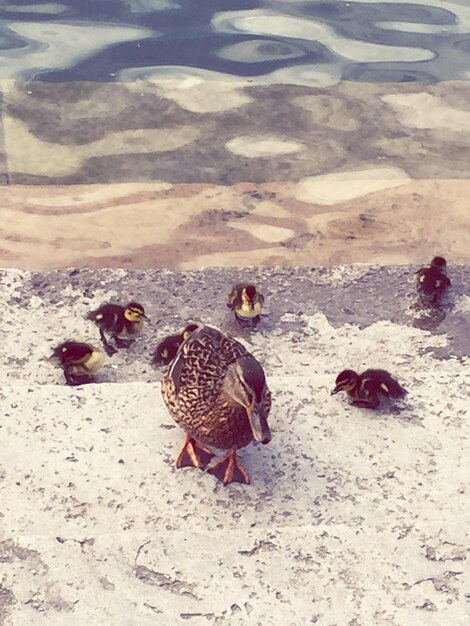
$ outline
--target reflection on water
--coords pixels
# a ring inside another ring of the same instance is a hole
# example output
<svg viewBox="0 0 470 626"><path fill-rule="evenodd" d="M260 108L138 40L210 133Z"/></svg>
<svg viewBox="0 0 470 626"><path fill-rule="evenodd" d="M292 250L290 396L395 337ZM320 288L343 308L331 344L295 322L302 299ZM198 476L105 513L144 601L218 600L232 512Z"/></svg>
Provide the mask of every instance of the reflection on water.
<svg viewBox="0 0 470 626"><path fill-rule="evenodd" d="M20 77L53 80L107 80L194 75L218 78L249 77L260 82L289 82L299 84L330 84L342 79L376 81L431 81L470 78L470 3L466 0L411 0L405 3L394 0L115 0L67 0L47 3L31 0L13 0L0 4L0 78Z"/></svg>

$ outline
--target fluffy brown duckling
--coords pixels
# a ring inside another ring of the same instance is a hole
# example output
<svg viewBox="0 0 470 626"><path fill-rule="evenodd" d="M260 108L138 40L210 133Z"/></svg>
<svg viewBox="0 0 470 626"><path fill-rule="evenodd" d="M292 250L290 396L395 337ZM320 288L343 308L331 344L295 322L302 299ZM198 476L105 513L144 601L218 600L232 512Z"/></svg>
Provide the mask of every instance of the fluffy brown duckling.
<svg viewBox="0 0 470 626"><path fill-rule="evenodd" d="M165 372L162 379L162 395L172 417L186 432L186 441L177 461L177 468L191 466L204 469L215 455L207 446L228 450L228 454L209 468L208 472L213 474L225 484L232 482L250 483L249 473L237 460L236 451L246 446L254 439L264 444L270 443L271 435L267 420L271 405L271 396L262 366L239 342L208 326L199 325L183 343L171 365Z"/></svg>
<svg viewBox="0 0 470 626"><path fill-rule="evenodd" d="M183 331L172 335L169 335L158 344L153 356L152 361L156 366L168 365L175 357L179 348L192 332L198 328L198 324L192 323L186 326Z"/></svg>
<svg viewBox="0 0 470 626"><path fill-rule="evenodd" d="M247 327L255 327L258 323L260 319L260 315L264 302L264 297L257 289L254 285L246 283L239 283L232 288L228 295L227 307L234 311L235 317L238 323L242 326Z"/></svg>
<svg viewBox="0 0 470 626"><path fill-rule="evenodd" d="M358 374L352 370L344 370L337 376L335 388L330 392L333 395L341 391L346 391L349 397L353 399L352 404L358 407L375 409L379 407L382 397L398 399L404 397L407 392L387 371L379 369L368 369L361 374Z"/></svg>
<svg viewBox="0 0 470 626"><path fill-rule="evenodd" d="M434 306L438 304L440 298L445 291L452 284L447 275L447 263L445 258L438 256L432 259L430 266L419 269L416 273L417 277L417 287L420 298L423 305Z"/></svg>
<svg viewBox="0 0 470 626"><path fill-rule="evenodd" d="M142 331L143 325L143 320L148 320L143 306L136 302L131 302L125 306L109 303L101 306L87 315L87 319L94 321L99 328L100 335L106 352L110 357L118 351L107 341L106 334L107 332L114 341L117 348L126 348L130 346L131 342L123 339L120 335L133 336L138 334Z"/></svg>
<svg viewBox="0 0 470 626"><path fill-rule="evenodd" d="M97 370L101 368L105 360L104 354L90 344L72 341L67 341L58 345L54 350L50 359L60 364L63 370L67 384L72 385L86 384L93 381L93 376Z"/></svg>

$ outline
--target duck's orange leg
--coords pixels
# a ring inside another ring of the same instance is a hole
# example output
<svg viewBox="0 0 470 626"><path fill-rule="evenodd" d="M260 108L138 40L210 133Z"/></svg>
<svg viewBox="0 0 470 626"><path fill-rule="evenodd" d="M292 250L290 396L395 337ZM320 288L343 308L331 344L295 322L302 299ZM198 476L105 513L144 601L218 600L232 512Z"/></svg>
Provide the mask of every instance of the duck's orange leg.
<svg viewBox="0 0 470 626"><path fill-rule="evenodd" d="M176 462L176 467L179 468L190 466L191 467L195 467L203 470L215 455L211 451L200 444L190 436L187 436L185 443L180 453Z"/></svg>
<svg viewBox="0 0 470 626"><path fill-rule="evenodd" d="M226 485L232 482L237 482L245 484L250 484L250 477L246 469L239 462L236 455L236 450L232 449L227 456L220 460L207 470L209 473L214 475Z"/></svg>

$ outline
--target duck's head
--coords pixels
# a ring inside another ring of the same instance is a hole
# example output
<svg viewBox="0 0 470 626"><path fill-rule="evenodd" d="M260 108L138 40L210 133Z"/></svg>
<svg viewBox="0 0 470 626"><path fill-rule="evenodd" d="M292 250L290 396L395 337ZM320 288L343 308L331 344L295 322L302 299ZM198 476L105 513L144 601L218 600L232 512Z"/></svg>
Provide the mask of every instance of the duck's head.
<svg viewBox="0 0 470 626"><path fill-rule="evenodd" d="M437 256L432 259L431 263L431 267L433 267L442 271L445 271L447 266L447 262L445 258L440 256Z"/></svg>
<svg viewBox="0 0 470 626"><path fill-rule="evenodd" d="M358 378L358 374L352 370L344 370L336 377L335 388L331 392L331 396L341 391L348 391L352 390L355 386Z"/></svg>
<svg viewBox="0 0 470 626"><path fill-rule="evenodd" d="M253 356L248 355L240 358L228 368L224 383L224 390L234 401L242 406L246 409L250 425L254 439L266 445L271 439L271 435L267 419L268 416L265 407L265 397L268 392L264 372L261 366Z"/></svg>
<svg viewBox="0 0 470 626"><path fill-rule="evenodd" d="M252 285L247 285L242 289L241 298L243 304L247 305L251 308L253 308L255 300L257 293L256 287Z"/></svg>
<svg viewBox="0 0 470 626"><path fill-rule="evenodd" d="M125 317L128 321L136 323L142 322L144 320L149 321L149 318L145 315L145 311L143 306L136 302L130 302L126 307L124 314Z"/></svg>

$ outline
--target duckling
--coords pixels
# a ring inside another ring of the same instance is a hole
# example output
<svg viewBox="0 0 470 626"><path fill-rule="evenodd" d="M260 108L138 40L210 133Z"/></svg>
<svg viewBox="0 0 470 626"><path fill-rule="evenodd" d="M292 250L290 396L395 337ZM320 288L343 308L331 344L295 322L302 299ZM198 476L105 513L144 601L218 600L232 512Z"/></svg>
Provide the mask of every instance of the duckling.
<svg viewBox="0 0 470 626"><path fill-rule="evenodd" d="M336 386L331 392L331 396L343 390L353 399L352 404L358 407L375 409L379 407L381 399L380 396L384 396L388 398L403 398L407 392L387 371L379 369L368 369L361 374L358 374L352 370L344 370L336 377Z"/></svg>
<svg viewBox="0 0 470 626"><path fill-rule="evenodd" d="M264 297L257 289L254 285L246 283L235 284L229 293L228 298L227 307L234 311L235 317L238 323L242 326L246 326L255 327L258 323L260 319L260 315L264 302Z"/></svg>
<svg viewBox="0 0 470 626"><path fill-rule="evenodd" d="M177 468L189 466L205 469L215 455L207 446L228 450L227 456L210 467L207 471L220 479L225 485L231 482L250 483L250 477L247 471L238 461L235 452L255 439L266 445L272 439L267 420L271 406L271 396L262 366L239 342L208 326L200 325L188 337L180 347L176 356L162 377L162 395L172 417L186 432L186 441L176 463Z"/></svg>
<svg viewBox="0 0 470 626"><path fill-rule="evenodd" d="M104 354L90 344L71 341L67 341L58 345L54 350L50 359L56 361L63 369L67 384L72 385L84 384L92 381L94 373L103 365L105 358Z"/></svg>
<svg viewBox="0 0 470 626"><path fill-rule="evenodd" d="M143 320L150 320L145 314L144 307L140 304L136 302L131 302L125 306L110 303L102 305L96 310L92 311L87 315L87 319L94 321L99 328L100 335L106 352L110 357L118 351L112 346L111 346L106 337L105 332L108 332L118 348L130 347L131 343L118 336L122 334L129 335L135 335L141 332L143 327Z"/></svg>
<svg viewBox="0 0 470 626"><path fill-rule="evenodd" d="M447 263L444 257L437 256L432 259L429 267L422 268L416 272L417 278L417 287L420 298L423 305L436 306L440 298L444 292L451 284L451 282L447 275Z"/></svg>
<svg viewBox="0 0 470 626"><path fill-rule="evenodd" d="M191 323L185 327L185 329L179 333L168 336L159 343L153 355L152 362L156 365L168 365L176 355L178 350L181 345L189 336L192 332L198 328L198 324Z"/></svg>

